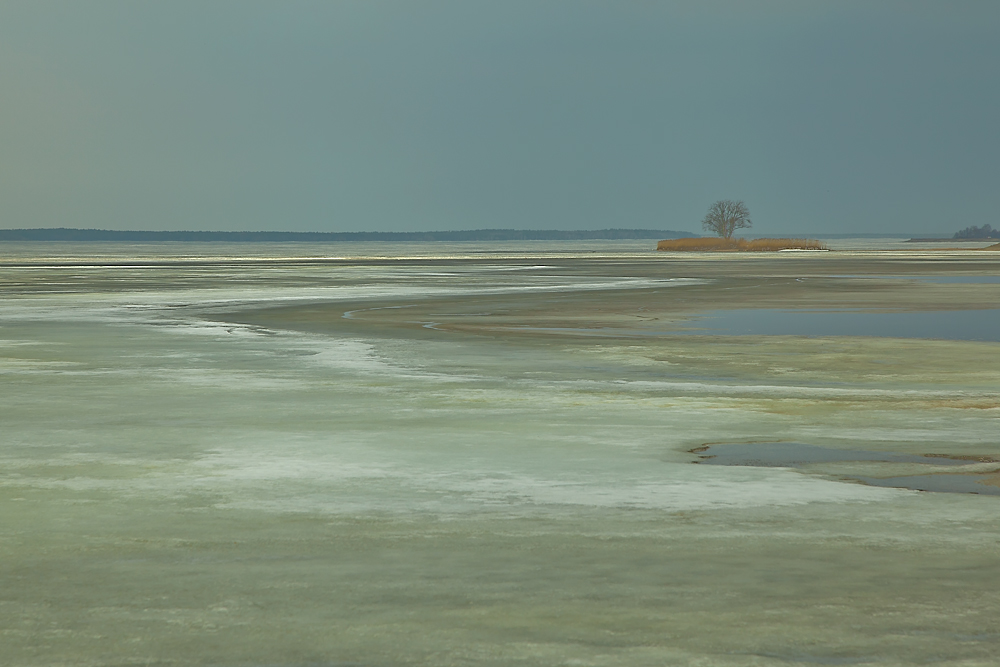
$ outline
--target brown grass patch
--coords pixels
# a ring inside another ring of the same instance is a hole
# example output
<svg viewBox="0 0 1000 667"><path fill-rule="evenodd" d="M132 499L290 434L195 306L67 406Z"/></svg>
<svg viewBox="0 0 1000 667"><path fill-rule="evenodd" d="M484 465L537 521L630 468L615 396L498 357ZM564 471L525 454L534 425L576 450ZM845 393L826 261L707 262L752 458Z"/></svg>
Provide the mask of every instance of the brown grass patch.
<svg viewBox="0 0 1000 667"><path fill-rule="evenodd" d="M658 241L657 250L664 251L744 251L755 252L789 250L824 250L828 248L818 241L809 239L765 238L749 240L743 239L712 238L687 238Z"/></svg>
<svg viewBox="0 0 1000 667"><path fill-rule="evenodd" d="M999 243L983 248L985 250L993 250L1000 251L1000 243Z"/></svg>

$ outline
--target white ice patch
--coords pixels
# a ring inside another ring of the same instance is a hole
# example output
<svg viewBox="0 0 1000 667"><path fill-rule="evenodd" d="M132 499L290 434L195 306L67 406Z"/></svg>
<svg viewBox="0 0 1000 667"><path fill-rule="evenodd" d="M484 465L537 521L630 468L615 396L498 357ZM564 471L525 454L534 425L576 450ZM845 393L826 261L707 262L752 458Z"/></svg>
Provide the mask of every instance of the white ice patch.
<svg viewBox="0 0 1000 667"><path fill-rule="evenodd" d="M70 361L50 361L23 359L0 359L0 374L18 374L61 373L73 370L79 368L82 364Z"/></svg>
<svg viewBox="0 0 1000 667"><path fill-rule="evenodd" d="M0 339L0 348L14 348L29 347L48 346L54 344L46 341L9 339Z"/></svg>
<svg viewBox="0 0 1000 667"><path fill-rule="evenodd" d="M287 348L310 353L297 358L309 365L366 375L387 375L400 379L434 380L448 382L467 382L478 378L473 376L450 374L426 370L410 365L397 363L386 356L379 354L372 343L358 339L337 338L285 332L276 332Z"/></svg>
<svg viewBox="0 0 1000 667"><path fill-rule="evenodd" d="M264 452L251 452L229 449L220 449L209 453L194 464L193 468L199 472L198 483L216 484L220 482L309 481L331 483L344 480L385 478L392 475L390 468L382 465L352 462L327 455L315 457L291 456L277 456Z"/></svg>
<svg viewBox="0 0 1000 667"><path fill-rule="evenodd" d="M198 387L225 389L229 391L249 391L260 390L279 391L300 390L308 387L309 383L301 380L277 377L270 373L199 368L184 368L180 369L157 369L157 380L164 382L176 382Z"/></svg>
<svg viewBox="0 0 1000 667"><path fill-rule="evenodd" d="M330 368L368 374L391 374L395 376L409 373L409 369L404 369L390 363L377 355L373 345L364 341L348 339L314 339L303 341L299 347L313 351L312 355L306 358L310 364L316 364Z"/></svg>
<svg viewBox="0 0 1000 667"><path fill-rule="evenodd" d="M187 318L188 319L158 320L156 324L162 326L167 326L170 333L227 338L232 337L255 338L272 333L266 328L250 325L234 324Z"/></svg>
<svg viewBox="0 0 1000 667"><path fill-rule="evenodd" d="M410 512L432 501L438 511L464 512L488 509L567 506L674 511L796 505L819 502L870 502L890 499L915 492L826 480L791 471L771 469L697 469L685 464L664 464L660 480L645 474L634 477L603 478L569 471L554 478L521 473L484 472L471 469L430 470L374 461L360 462L329 455L305 456L286 456L263 452L247 452L229 449L216 451L197 462L190 484L227 495L229 506L266 507L276 511L333 512L344 500L345 483L365 482L366 495L375 496L382 511ZM353 508L363 498L349 500Z"/></svg>

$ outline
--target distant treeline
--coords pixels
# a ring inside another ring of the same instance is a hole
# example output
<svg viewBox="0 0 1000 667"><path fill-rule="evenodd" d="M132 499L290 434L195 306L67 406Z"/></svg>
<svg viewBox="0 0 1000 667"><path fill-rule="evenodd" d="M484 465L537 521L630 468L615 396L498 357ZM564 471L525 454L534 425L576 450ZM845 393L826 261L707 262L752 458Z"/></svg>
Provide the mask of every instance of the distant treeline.
<svg viewBox="0 0 1000 667"><path fill-rule="evenodd" d="M359 242L392 241L404 242L437 241L453 242L472 241L567 240L614 240L684 238L696 236L689 232L665 230L622 229L586 230L534 230L492 229L428 232L235 232L213 231L129 231L61 228L42 229L0 229L0 241L82 241L105 242Z"/></svg>
<svg viewBox="0 0 1000 667"><path fill-rule="evenodd" d="M970 226L954 234L954 239L967 239L971 240L980 239L989 239L1000 238L1000 230L993 230L989 224L984 224L982 227Z"/></svg>

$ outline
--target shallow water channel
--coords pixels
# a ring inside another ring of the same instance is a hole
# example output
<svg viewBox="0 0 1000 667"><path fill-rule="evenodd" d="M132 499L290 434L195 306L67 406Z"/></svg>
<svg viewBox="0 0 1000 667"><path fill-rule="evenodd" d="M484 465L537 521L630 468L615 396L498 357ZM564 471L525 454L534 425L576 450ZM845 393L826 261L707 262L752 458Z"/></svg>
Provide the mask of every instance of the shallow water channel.
<svg viewBox="0 0 1000 667"><path fill-rule="evenodd" d="M948 310L917 312L875 312L840 310L804 310L761 308L711 311L698 316L682 333L706 335L871 336L901 338L922 338L956 340L1000 341L1000 309Z"/></svg>

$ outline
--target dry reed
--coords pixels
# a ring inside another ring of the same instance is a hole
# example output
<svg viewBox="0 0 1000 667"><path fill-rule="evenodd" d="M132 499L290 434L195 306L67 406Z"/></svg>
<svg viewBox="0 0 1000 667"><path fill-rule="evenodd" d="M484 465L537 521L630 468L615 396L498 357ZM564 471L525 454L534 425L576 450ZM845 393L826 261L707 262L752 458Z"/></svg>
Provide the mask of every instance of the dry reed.
<svg viewBox="0 0 1000 667"><path fill-rule="evenodd" d="M657 245L657 250L664 251L745 251L752 252L790 250L827 250L826 246L818 241L809 239L763 238L750 240L744 239L706 238L684 238L659 241Z"/></svg>

